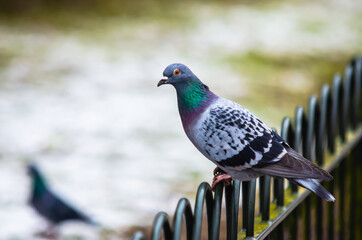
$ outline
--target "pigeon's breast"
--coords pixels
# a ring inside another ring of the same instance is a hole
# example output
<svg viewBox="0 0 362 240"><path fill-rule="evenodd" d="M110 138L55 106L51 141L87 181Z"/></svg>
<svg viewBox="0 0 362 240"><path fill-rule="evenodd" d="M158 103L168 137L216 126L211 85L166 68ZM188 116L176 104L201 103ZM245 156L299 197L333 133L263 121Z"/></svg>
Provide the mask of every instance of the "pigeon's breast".
<svg viewBox="0 0 362 240"><path fill-rule="evenodd" d="M238 126L227 126L225 120L218 115L225 117L224 113L218 111L226 105L230 104L227 100L220 98L208 107L190 127L187 132L188 137L200 152L206 157L217 164L221 160L227 159L238 154L243 149L247 142L243 140L246 136L245 135ZM230 112L230 117L237 118L241 118L236 114L240 113L238 110L238 113L234 113L233 117ZM228 107L226 111L230 111Z"/></svg>
<svg viewBox="0 0 362 240"><path fill-rule="evenodd" d="M204 112L200 114L199 118L195 119L195 120L192 125L191 123L187 129L185 129L186 134L190 140L194 145L204 156L213 161L213 160L207 152L205 148L204 137L204 133L202 130L202 125L209 113L210 109L210 107L208 107Z"/></svg>

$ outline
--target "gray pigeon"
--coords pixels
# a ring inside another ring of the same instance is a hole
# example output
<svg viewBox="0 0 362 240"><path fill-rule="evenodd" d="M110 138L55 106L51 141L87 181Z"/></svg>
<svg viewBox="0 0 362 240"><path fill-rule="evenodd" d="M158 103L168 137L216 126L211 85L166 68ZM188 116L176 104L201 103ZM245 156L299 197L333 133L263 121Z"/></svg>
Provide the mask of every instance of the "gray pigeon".
<svg viewBox="0 0 362 240"><path fill-rule="evenodd" d="M245 108L236 103L216 95L193 74L189 68L182 64L177 63L169 65L164 71L162 79L156 85L172 84L176 89L179 111L185 133L198 150L207 158L218 166L214 171L213 189L218 182L225 181L228 185L231 179L239 179L245 182L263 175L267 175L286 178L290 181L308 189L327 201L334 201L335 199L316 179L329 181L334 179L329 173L318 167L291 148L276 132L272 130Z"/></svg>
<svg viewBox="0 0 362 240"><path fill-rule="evenodd" d="M28 165L28 172L32 179L32 188L31 195L29 200L29 204L42 216L52 225L57 225L66 221L74 220L81 221L88 224L97 225L92 219L83 213L79 210L67 203L54 193L52 191L49 187L44 177L40 172L38 168L34 164Z"/></svg>

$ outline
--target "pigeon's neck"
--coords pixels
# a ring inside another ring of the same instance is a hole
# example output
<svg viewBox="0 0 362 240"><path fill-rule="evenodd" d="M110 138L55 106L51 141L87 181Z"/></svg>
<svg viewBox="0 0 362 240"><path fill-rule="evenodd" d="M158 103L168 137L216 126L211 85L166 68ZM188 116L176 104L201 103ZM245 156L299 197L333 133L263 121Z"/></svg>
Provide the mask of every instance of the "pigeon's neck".
<svg viewBox="0 0 362 240"><path fill-rule="evenodd" d="M203 111L218 97L215 94L211 92L207 86L203 84L199 81L197 81L182 88L177 90L178 107L182 122L185 130L189 127L194 120L198 118Z"/></svg>
<svg viewBox="0 0 362 240"><path fill-rule="evenodd" d="M34 196L39 196L43 194L46 190L46 185L45 181L42 176L38 175L35 175L33 178L33 192Z"/></svg>

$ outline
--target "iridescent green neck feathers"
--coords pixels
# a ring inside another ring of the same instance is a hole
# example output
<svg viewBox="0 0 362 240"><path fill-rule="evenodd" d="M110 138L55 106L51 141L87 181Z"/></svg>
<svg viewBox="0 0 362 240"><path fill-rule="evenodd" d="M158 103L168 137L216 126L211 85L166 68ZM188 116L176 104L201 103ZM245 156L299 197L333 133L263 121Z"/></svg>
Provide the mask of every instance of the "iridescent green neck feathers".
<svg viewBox="0 0 362 240"><path fill-rule="evenodd" d="M33 177L33 191L34 195L39 196L43 194L46 190L47 189L45 181L43 178L44 177L39 174L35 174Z"/></svg>
<svg viewBox="0 0 362 240"><path fill-rule="evenodd" d="M179 110L182 111L190 111L197 110L204 105L210 100L211 95L209 90L207 86L198 81L193 81L195 82L190 82L181 86L175 89L177 89L177 93Z"/></svg>

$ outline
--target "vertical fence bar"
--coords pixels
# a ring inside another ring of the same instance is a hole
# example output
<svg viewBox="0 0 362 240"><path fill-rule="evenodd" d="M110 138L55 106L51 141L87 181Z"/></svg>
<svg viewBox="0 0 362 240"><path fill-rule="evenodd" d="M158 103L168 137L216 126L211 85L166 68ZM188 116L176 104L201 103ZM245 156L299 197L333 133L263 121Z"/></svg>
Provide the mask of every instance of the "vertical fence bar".
<svg viewBox="0 0 362 240"><path fill-rule="evenodd" d="M348 171L350 180L349 189L350 194L349 195L349 220L348 227L349 239L354 240L356 237L355 233L356 233L356 209L359 203L357 201L357 196L356 192L358 191L357 184L357 172L358 164L355 160L362 156L356 156L357 150L356 148L352 150L349 159ZM358 62L358 58L351 62L351 75L350 79L351 79L350 87L351 87L349 99L350 99L350 106L349 110L350 120L350 124L352 129L356 129L358 122L358 113L359 111L358 106L360 90L356 88L360 88L358 76L358 71L357 66Z"/></svg>
<svg viewBox="0 0 362 240"><path fill-rule="evenodd" d="M303 132L304 128L302 127L306 124L304 124L304 111L303 107L299 106L298 106L295 111L294 128L295 129L294 136L294 141L292 146L297 152L301 153L301 147L303 139ZM298 225L298 221L300 216L300 212L301 212L300 206L297 206L293 212L294 220L292 224L292 237L293 239L297 239L300 234L300 230ZM291 184L291 189L293 193L297 193L299 187L295 184Z"/></svg>
<svg viewBox="0 0 362 240"><path fill-rule="evenodd" d="M319 106L319 112L317 109L316 116L316 127L315 131L316 133L315 140L316 138L315 145L315 153L316 161L319 166L322 166L324 163L325 137L327 125L328 102L329 96L329 86L325 84L322 88L320 97ZM324 210L324 206L321 198L316 197L316 239L324 239Z"/></svg>
<svg viewBox="0 0 362 240"><path fill-rule="evenodd" d="M308 115L307 126L305 127L306 131L306 135L303 137L305 140L303 144L304 147L303 150L304 155L307 159L312 160L312 148L313 140L315 136L316 129L316 125L317 119L317 110L318 104L317 97L314 95L310 97L308 107ZM305 200L305 220L304 224L305 226L305 230L304 235L305 239L311 239L312 232L311 229L311 196L308 196Z"/></svg>
<svg viewBox="0 0 362 240"><path fill-rule="evenodd" d="M305 144L305 150L304 155L306 159L312 160L312 150L313 140L316 134L317 116L319 111L317 97L314 95L310 97L308 107L308 119L306 129L307 129L307 133L305 138L306 140L304 146Z"/></svg>
<svg viewBox="0 0 362 240"><path fill-rule="evenodd" d="M356 191L358 191L357 187L356 186L356 181L357 181L356 177L355 152L356 154L355 148L348 159L349 164L348 165L348 170L350 182L349 187L349 200L348 207L349 205L348 213L349 211L348 227L349 239L351 240L355 239L355 233L356 229L355 226L356 221L355 219L356 213L355 215L357 204L358 206L357 199L356 201L357 197Z"/></svg>
<svg viewBox="0 0 362 240"><path fill-rule="evenodd" d="M316 196L315 208L316 214L315 231L316 235L316 239L323 239L324 237L324 222L324 213L325 211L323 203L321 198L317 197Z"/></svg>
<svg viewBox="0 0 362 240"><path fill-rule="evenodd" d="M247 209L248 201L247 197L248 187L248 182L244 181L242 183L242 228L245 229L247 228Z"/></svg>
<svg viewBox="0 0 362 240"><path fill-rule="evenodd" d="M338 173L339 179L338 179L339 199L339 206L338 204L339 209L339 213L338 217L339 223L339 239L342 240L344 239L345 235L345 188L345 163L346 159L343 159L338 169Z"/></svg>
<svg viewBox="0 0 362 240"><path fill-rule="evenodd" d="M304 113L304 109L302 106L298 106L295 111L294 128L294 140L293 145L291 145L294 150L301 154L305 153L305 145L306 137L302 137L307 135L306 134L306 129L305 124L306 126L306 121ZM297 191L297 187L291 190ZM294 184L292 184L296 186L298 185Z"/></svg>
<svg viewBox="0 0 362 240"><path fill-rule="evenodd" d="M353 86L354 96L352 101L353 101L353 109L352 126L354 130L357 126L359 121L359 116L360 108L359 110L361 97L362 71L362 58L360 57L355 60L354 67L355 65L354 70L353 77L354 75L353 82L354 82Z"/></svg>
<svg viewBox="0 0 362 240"><path fill-rule="evenodd" d="M246 226L246 236L249 237L253 237L254 235L254 225L255 207L255 203L256 183L256 179L254 179L249 182L248 181L247 194L247 202L248 200L246 207L247 216L246 221L247 219Z"/></svg>
<svg viewBox="0 0 362 240"><path fill-rule="evenodd" d="M211 189L208 183L204 182L200 184L200 185L197 192L197 196L195 201L193 229L193 233L192 240L196 240L200 239L201 235L202 225L203 210L204 200L206 203L207 220L208 228L208 235L210 239L211 237L211 230L212 217L213 199Z"/></svg>
<svg viewBox="0 0 362 240"><path fill-rule="evenodd" d="M218 184L218 186L216 186L214 197L213 206L212 218L211 233L211 238L208 239L214 240L218 240L219 238L220 233L220 229L221 209L222 204L223 188L223 184Z"/></svg>
<svg viewBox="0 0 362 240"><path fill-rule="evenodd" d="M156 215L153 226L154 226L152 233L152 240L159 240L161 236L162 231L165 239L170 239L172 238L172 234L171 227L169 222L169 218L167 214L163 212L161 212Z"/></svg>
<svg viewBox="0 0 362 240"><path fill-rule="evenodd" d="M362 181L358 182L361 177L361 171L362 141L361 139L356 148L352 151L350 171L351 176L350 193L349 226L348 231L350 234L350 240L362 238L362 231L359 225L362 218L361 216L362 208L361 210L362 195L358 186L362 185ZM360 114L362 111L359 107L362 99L361 97L362 77L362 59L360 56L352 63L354 67L353 72L352 88L353 90L352 105L351 124L353 129L357 129L356 128L361 119Z"/></svg>
<svg viewBox="0 0 362 240"><path fill-rule="evenodd" d="M360 190L360 186L362 186L362 162L361 158L362 154L362 140L360 140L360 141L355 149L354 164L355 164L354 168L357 172L356 177L356 186L355 190L357 205L355 205L355 208L351 208L351 211L354 211L355 216L355 220L353 224L355 225L355 229L354 238L357 239L361 239L362 237L362 229L360 225L360 224L362 220L362 193Z"/></svg>
<svg viewBox="0 0 362 240"><path fill-rule="evenodd" d="M262 221L268 221L270 216L270 191L271 177L269 176L263 176L259 178L260 182L260 186L259 190L260 194L260 210L262 218Z"/></svg>
<svg viewBox="0 0 362 240"><path fill-rule="evenodd" d="M278 237L274 239L283 240L285 238L284 235L284 222L285 221L281 222L278 226L276 230L277 236Z"/></svg>
<svg viewBox="0 0 362 240"><path fill-rule="evenodd" d="M239 209L240 187L240 181L238 180L234 180L236 181L232 181L231 185L226 187L225 188L225 193L226 211L227 219L226 217L227 233L227 240L232 240L237 239L238 227L238 215ZM244 206L243 204L243 208L244 210Z"/></svg>
<svg viewBox="0 0 362 240"><path fill-rule="evenodd" d="M338 125L335 126L338 128L338 134L335 136L338 137L340 137L341 141L344 142L345 142L345 133L343 124L344 124L345 117L343 116L344 112L344 100L345 96L344 87L344 82L342 78L340 85L338 103L338 118L337 116L338 121ZM335 140L336 142L337 138Z"/></svg>
<svg viewBox="0 0 362 240"><path fill-rule="evenodd" d="M332 93L331 99L330 122L329 126L328 143L328 147L329 151L333 154L335 151L335 139L337 135L337 132L336 132L338 124L338 118L339 102L340 94L341 78L339 74L334 75Z"/></svg>
<svg viewBox="0 0 362 240"><path fill-rule="evenodd" d="M273 177L274 181L274 198L278 207L283 207L284 205L284 180L283 178ZM285 117L282 122L280 136L287 142L291 143L292 140L293 142L293 130L291 124L291 120L289 117ZM283 240L284 238L284 222L280 223L276 230L277 235L278 239Z"/></svg>
<svg viewBox="0 0 362 240"><path fill-rule="evenodd" d="M343 82L343 88L342 109L342 115L340 115L340 120L341 118L340 125L340 135L343 143L346 139L346 133L350 120L350 110L349 112L350 106L351 93L352 75L353 71L352 70L352 66L349 64L345 69L344 77Z"/></svg>
<svg viewBox="0 0 362 240"><path fill-rule="evenodd" d="M330 89L328 85L323 85L321 92L320 101L320 106L319 121L318 128L316 132L317 133L316 140L316 161L320 166L323 165L324 159L324 151L326 147L325 143L327 126L328 111L330 104L328 104L330 99Z"/></svg>
<svg viewBox="0 0 362 240"><path fill-rule="evenodd" d="M334 221L335 223L335 218L334 203L330 202L328 202L327 205L327 219L328 223L327 224L328 234L327 239L330 240L334 240L335 232L335 226ZM328 186L327 190L333 195L334 195L334 185L335 187L334 181L330 181L329 183L328 181ZM336 172L334 169L331 173L334 177L335 175L335 180L339 179L338 178L338 176L336 176Z"/></svg>
<svg viewBox="0 0 362 240"><path fill-rule="evenodd" d="M319 105L319 110L316 111L316 120L317 118L316 129L315 154L317 164L321 167L324 163L324 151L326 147L325 142L326 131L327 125L328 103L329 95L330 97L329 90L329 85L323 85L321 92L320 100ZM321 198L316 198L316 239L324 239L324 228L323 230L324 222L324 208L323 203Z"/></svg>
<svg viewBox="0 0 362 240"><path fill-rule="evenodd" d="M282 178L277 177L273 177L274 181L274 198L278 207L283 207L284 205L284 179Z"/></svg>
<svg viewBox="0 0 362 240"><path fill-rule="evenodd" d="M284 179L282 178L274 177L274 199L276 199L277 205L279 207L285 206L284 205ZM291 125L291 121L289 117L285 117L282 122L281 131L281 137L287 142L288 142L293 138L291 137L290 137L292 133Z"/></svg>
<svg viewBox="0 0 362 240"><path fill-rule="evenodd" d="M178 203L177 207L175 211L173 222L173 240L180 240L181 238L181 233L182 227L183 217L185 217L186 230L186 234L187 240L190 240L192 236L193 216L191 206L189 200L185 198L181 198Z"/></svg>
<svg viewBox="0 0 362 240"><path fill-rule="evenodd" d="M144 237L143 233L139 232L137 232L133 235L132 240L146 240L145 235Z"/></svg>
<svg viewBox="0 0 362 240"><path fill-rule="evenodd" d="M284 206L284 179L282 178L274 177L274 197L277 201L277 206L279 207ZM284 140L285 141L290 143L288 144L293 144L294 141L293 136L294 132L292 128L291 121L289 117L285 117L282 122L282 126L281 128L280 135Z"/></svg>

